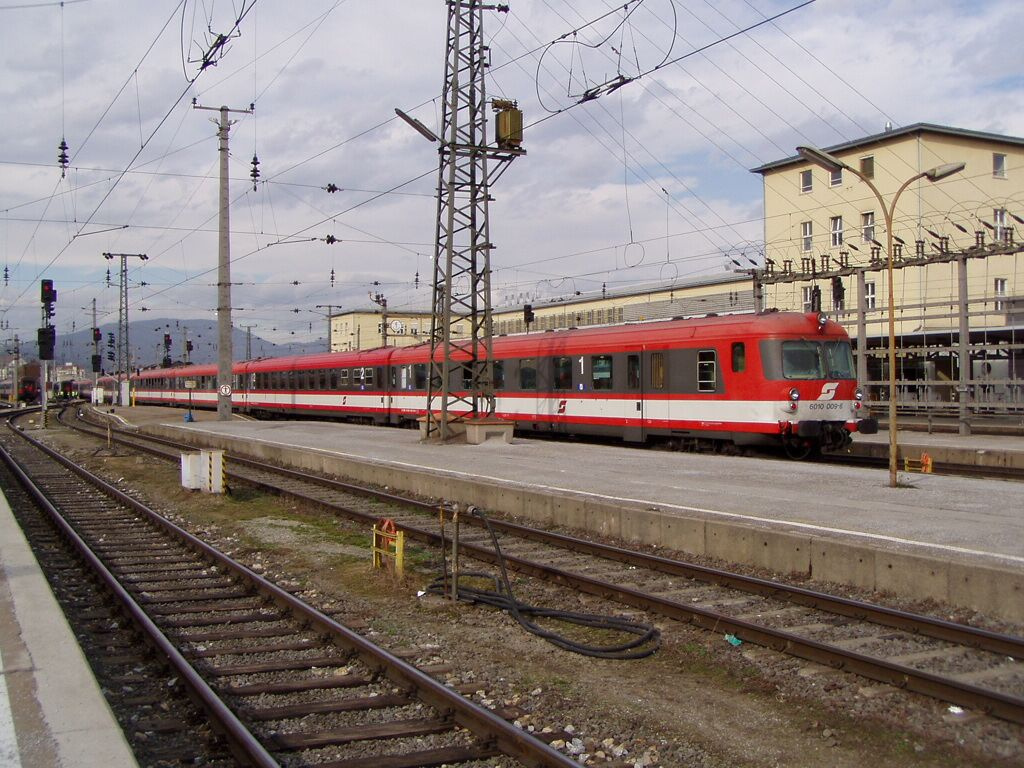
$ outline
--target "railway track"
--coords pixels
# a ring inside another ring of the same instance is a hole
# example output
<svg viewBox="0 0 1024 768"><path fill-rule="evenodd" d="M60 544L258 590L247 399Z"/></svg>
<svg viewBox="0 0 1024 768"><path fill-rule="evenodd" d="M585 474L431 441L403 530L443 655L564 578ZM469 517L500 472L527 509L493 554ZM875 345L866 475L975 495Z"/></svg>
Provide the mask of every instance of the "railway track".
<svg viewBox="0 0 1024 768"><path fill-rule="evenodd" d="M5 464L47 515L56 531L107 590L107 605L91 607L95 617L126 615L170 672L174 685L182 684L231 753L200 758L211 763L265 766L317 764L341 768L394 768L448 764L486 765L570 766L576 763L508 722L501 714L480 707L416 667L318 611L19 430L3 428L0 443ZM121 629L121 619L107 619L107 632ZM177 719L191 732L197 730L185 714ZM132 640L121 638L117 644L132 646Z"/></svg>
<svg viewBox="0 0 1024 768"><path fill-rule="evenodd" d="M1004 635L867 603L496 520L490 523L499 533L503 558L510 568L572 589L715 631L749 642L1024 725L1024 638ZM443 543L435 504L400 497L232 455L229 476L233 482L244 482L330 509L366 526L384 517L392 518L408 537L439 547ZM477 517L464 515L459 551L484 563L497 564L499 559ZM147 436L118 434L117 440L176 462L183 445Z"/></svg>

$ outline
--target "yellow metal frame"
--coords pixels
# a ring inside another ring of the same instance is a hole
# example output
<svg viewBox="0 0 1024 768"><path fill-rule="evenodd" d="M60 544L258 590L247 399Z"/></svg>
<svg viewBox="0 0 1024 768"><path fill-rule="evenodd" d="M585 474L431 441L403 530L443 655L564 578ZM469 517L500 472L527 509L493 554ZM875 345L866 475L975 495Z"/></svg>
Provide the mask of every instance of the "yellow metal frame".
<svg viewBox="0 0 1024 768"><path fill-rule="evenodd" d="M400 577L404 575L404 532L396 529L393 522L389 519L383 519L372 527L372 547L373 567L377 569L385 567L385 563L393 561L395 573Z"/></svg>
<svg viewBox="0 0 1024 768"><path fill-rule="evenodd" d="M910 472L933 473L933 461L929 454L923 452L918 459L914 459L904 456L904 471Z"/></svg>

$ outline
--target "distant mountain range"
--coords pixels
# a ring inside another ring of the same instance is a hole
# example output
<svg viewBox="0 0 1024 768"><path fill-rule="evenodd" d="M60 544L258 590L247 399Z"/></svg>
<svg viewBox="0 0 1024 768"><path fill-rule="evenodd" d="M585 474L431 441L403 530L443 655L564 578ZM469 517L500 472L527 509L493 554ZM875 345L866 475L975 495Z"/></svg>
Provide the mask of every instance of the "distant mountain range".
<svg viewBox="0 0 1024 768"><path fill-rule="evenodd" d="M160 364L164 356L164 334L171 334L170 357L175 365L184 361L186 334L194 346L188 358L194 364L217 363L217 321L154 319L134 321L129 324L129 339L134 367L145 368ZM248 333L235 327L232 334L233 358L237 360L246 359L247 343L253 358L270 357L326 351L326 340L282 345L272 343L254 334L247 338ZM56 363L73 363L89 371L93 352L93 341L91 327L71 334L57 332L55 355ZM116 365L116 347L108 345L110 334L118 333L118 324L112 323L100 326L102 338L98 345L104 371L113 371ZM21 352L23 360L28 361L39 358L35 335L29 339L23 340ZM108 360L108 351L114 353L115 361Z"/></svg>

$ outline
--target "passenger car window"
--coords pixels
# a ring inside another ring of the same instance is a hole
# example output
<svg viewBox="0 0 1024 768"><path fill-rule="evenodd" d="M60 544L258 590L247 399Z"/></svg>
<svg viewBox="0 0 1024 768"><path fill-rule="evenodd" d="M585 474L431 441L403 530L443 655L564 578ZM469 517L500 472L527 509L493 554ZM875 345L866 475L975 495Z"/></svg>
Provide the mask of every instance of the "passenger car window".
<svg viewBox="0 0 1024 768"><path fill-rule="evenodd" d="M745 351L745 346L744 342L734 342L731 347L732 355L732 371L736 373L745 371L746 360Z"/></svg>
<svg viewBox="0 0 1024 768"><path fill-rule="evenodd" d="M698 392L714 392L717 388L717 354L715 350L698 350L697 372Z"/></svg>
<svg viewBox="0 0 1024 768"><path fill-rule="evenodd" d="M532 358L526 358L520 361L520 388L524 390L534 390L537 386L537 380L536 361Z"/></svg>
<svg viewBox="0 0 1024 768"><path fill-rule="evenodd" d="M641 376L640 355L631 354L627 356L627 387L631 390L636 390L640 389L641 381Z"/></svg>
<svg viewBox="0 0 1024 768"><path fill-rule="evenodd" d="M651 354L651 383L652 389L660 390L665 388L666 377L664 353L660 352L656 352Z"/></svg>
<svg viewBox="0 0 1024 768"><path fill-rule="evenodd" d="M592 386L594 390L612 390L612 378L613 364L611 355L598 355L591 357L592 377Z"/></svg>
<svg viewBox="0 0 1024 768"><path fill-rule="evenodd" d="M568 357L556 357L553 361L554 369L553 388L557 390L567 390L572 389L572 358Z"/></svg>

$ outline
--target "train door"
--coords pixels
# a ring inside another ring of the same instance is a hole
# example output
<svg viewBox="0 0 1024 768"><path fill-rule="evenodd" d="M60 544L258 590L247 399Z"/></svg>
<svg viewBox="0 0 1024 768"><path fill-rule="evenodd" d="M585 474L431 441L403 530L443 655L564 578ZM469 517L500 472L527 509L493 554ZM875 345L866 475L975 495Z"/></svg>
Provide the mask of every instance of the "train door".
<svg viewBox="0 0 1024 768"><path fill-rule="evenodd" d="M638 353L626 353L626 388L627 398L623 401L625 406L623 439L632 442L642 442L646 439L645 418L644 377L642 364L644 356Z"/></svg>
<svg viewBox="0 0 1024 768"><path fill-rule="evenodd" d="M378 369L379 377L384 390L380 400L381 404L382 412L380 419L383 423L391 424L397 421L392 419L392 403L393 393L397 386L398 367L389 365Z"/></svg>
<svg viewBox="0 0 1024 768"><path fill-rule="evenodd" d="M549 421L551 431L564 434L572 431L569 416L575 409L570 407L570 402L575 392L574 381L582 381L584 358L580 357L578 359L565 355L553 357L550 362L551 368L550 391L552 396L546 400L548 412L547 417Z"/></svg>

